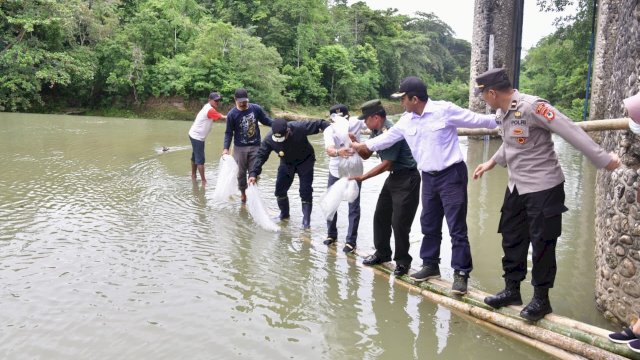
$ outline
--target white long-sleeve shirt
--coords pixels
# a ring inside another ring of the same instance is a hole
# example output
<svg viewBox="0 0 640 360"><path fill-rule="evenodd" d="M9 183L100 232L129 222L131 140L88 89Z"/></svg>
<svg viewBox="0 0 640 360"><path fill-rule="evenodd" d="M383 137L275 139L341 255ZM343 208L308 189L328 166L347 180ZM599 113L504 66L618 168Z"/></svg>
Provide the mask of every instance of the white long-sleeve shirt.
<svg viewBox="0 0 640 360"><path fill-rule="evenodd" d="M485 115L473 112L446 101L440 101L428 100L422 114L405 112L396 125L383 134L367 141L366 146L372 151L386 149L402 139L406 140L419 169L424 172L431 171L440 171L456 163L464 160L458 141L457 128L487 128L492 129L497 127L494 114Z"/></svg>

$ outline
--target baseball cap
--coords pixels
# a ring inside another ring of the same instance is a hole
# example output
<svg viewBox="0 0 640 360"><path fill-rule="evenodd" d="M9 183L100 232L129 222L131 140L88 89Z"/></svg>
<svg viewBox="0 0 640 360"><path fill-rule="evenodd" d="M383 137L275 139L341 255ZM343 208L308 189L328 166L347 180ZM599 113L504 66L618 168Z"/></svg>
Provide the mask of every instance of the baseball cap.
<svg viewBox="0 0 640 360"><path fill-rule="evenodd" d="M384 109L379 99L375 99L366 102L361 105L361 110L362 114L358 117L358 119L363 120L369 117L370 116L375 114Z"/></svg>
<svg viewBox="0 0 640 360"><path fill-rule="evenodd" d="M392 98L399 98L403 96L408 93L410 93L415 96L427 96L427 88L424 82L419 78L414 76L410 76L403 79L400 84L398 92L391 95Z"/></svg>
<svg viewBox="0 0 640 360"><path fill-rule="evenodd" d="M272 123L272 140L276 142L281 142L285 141L288 128L287 121L284 119L274 119Z"/></svg>
<svg viewBox="0 0 640 360"><path fill-rule="evenodd" d="M485 90L491 87L505 87L512 86L507 73L504 68L495 68L487 71L481 74L476 77L476 81L477 85L474 89L474 94L477 96Z"/></svg>
<svg viewBox="0 0 640 360"><path fill-rule="evenodd" d="M329 115L336 114L340 116L344 116L349 115L349 112L347 106L343 104L335 104L337 105L333 105L329 110Z"/></svg>
<svg viewBox="0 0 640 360"><path fill-rule="evenodd" d="M239 88L235 90L234 99L239 102L249 101L248 96L247 90L243 88Z"/></svg>
<svg viewBox="0 0 640 360"><path fill-rule="evenodd" d="M211 92L209 96L209 100L219 100L221 99L221 95L217 92Z"/></svg>

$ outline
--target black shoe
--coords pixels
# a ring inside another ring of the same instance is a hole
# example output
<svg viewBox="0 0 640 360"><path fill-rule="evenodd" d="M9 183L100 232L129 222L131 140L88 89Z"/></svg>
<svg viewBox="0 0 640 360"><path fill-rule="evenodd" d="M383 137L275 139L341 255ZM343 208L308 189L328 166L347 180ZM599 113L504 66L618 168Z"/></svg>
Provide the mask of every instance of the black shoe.
<svg viewBox="0 0 640 360"><path fill-rule="evenodd" d="M423 265L422 269L410 275L411 278L416 281L424 281L429 279L440 278L440 272L438 264L427 264Z"/></svg>
<svg viewBox="0 0 640 360"><path fill-rule="evenodd" d="M486 297L484 300L485 303L493 308L497 309L505 306L512 305L521 305L523 304L520 291L520 282L512 280L505 280L506 284L505 289L501 291L495 295Z"/></svg>
<svg viewBox="0 0 640 360"><path fill-rule="evenodd" d="M454 294L459 295L463 295L467 293L467 291L468 275L462 272L458 271L454 271L453 279L454 277L454 279L451 292Z"/></svg>
<svg viewBox="0 0 640 360"><path fill-rule="evenodd" d="M401 264L397 264L394 271L394 276L399 277L407 274L409 270L409 266Z"/></svg>
<svg viewBox="0 0 640 360"><path fill-rule="evenodd" d="M347 254L353 252L356 248L356 244L348 243L346 243L342 250L343 252Z"/></svg>
<svg viewBox="0 0 640 360"><path fill-rule="evenodd" d="M371 266L384 263L390 261L390 259L384 259L380 257L375 254L369 256L363 260L362 264L367 266Z"/></svg>
<svg viewBox="0 0 640 360"><path fill-rule="evenodd" d="M329 246L334 244L335 242L336 244L336 238L335 238L328 236L323 242L323 244Z"/></svg>
<svg viewBox="0 0 640 360"><path fill-rule="evenodd" d="M548 296L548 289L544 288L534 287L534 295L531 302L525 306L525 308L520 312L520 316L525 319L531 321L537 321L543 318L547 314L552 313L552 310Z"/></svg>

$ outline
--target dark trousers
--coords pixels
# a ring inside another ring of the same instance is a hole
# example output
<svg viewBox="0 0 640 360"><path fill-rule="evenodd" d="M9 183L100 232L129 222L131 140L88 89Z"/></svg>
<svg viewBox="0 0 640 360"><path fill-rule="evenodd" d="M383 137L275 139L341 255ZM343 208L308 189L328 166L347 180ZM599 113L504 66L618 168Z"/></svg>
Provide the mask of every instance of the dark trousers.
<svg viewBox="0 0 640 360"><path fill-rule="evenodd" d="M465 162L458 162L441 171L432 173L422 171L422 207L421 222L423 237L420 254L424 264L440 264L440 249L442 238L442 226L443 218L446 218L452 245L452 254L451 265L453 269L464 272L468 274L473 268L470 250L466 220L468 199L467 190L468 176Z"/></svg>
<svg viewBox="0 0 640 360"><path fill-rule="evenodd" d="M392 230L395 238L395 254L393 258L397 265L405 265L410 266L412 258L409 254L410 243L409 239L410 229L416 213L419 202L420 180L420 173L415 169L392 173L388 176L379 195L373 221L374 244L377 256L383 259L390 259L392 253L390 245L390 241Z"/></svg>
<svg viewBox="0 0 640 360"><path fill-rule="evenodd" d="M349 224L348 225L348 230L346 238L346 242L353 244L357 244L357 237L360 218L360 196L361 182L358 182L358 198L348 205L349 210L348 217ZM337 239L338 235L337 230L337 212L331 221L327 221L327 236ZM329 174L328 183L328 188L333 184L340 179Z"/></svg>
<svg viewBox="0 0 640 360"><path fill-rule="evenodd" d="M312 203L312 194L313 190L312 186L314 173L314 167L315 159L310 155L306 160L296 165L284 163L281 163L278 169L275 187L275 194L276 198L281 198L286 197L288 191L291 186L294 179L294 176L297 172L299 179L299 193L302 202Z"/></svg>
<svg viewBox="0 0 640 360"><path fill-rule="evenodd" d="M564 182L552 188L537 192L520 195L514 186L513 193L507 188L505 194L498 232L502 234L502 245L504 253L502 260L505 279L520 281L525 279L527 272L527 257L530 243L532 247L532 285L545 288L553 288L557 268L555 252L557 240L561 233L562 213L567 210L564 204L565 197L564 188Z"/></svg>

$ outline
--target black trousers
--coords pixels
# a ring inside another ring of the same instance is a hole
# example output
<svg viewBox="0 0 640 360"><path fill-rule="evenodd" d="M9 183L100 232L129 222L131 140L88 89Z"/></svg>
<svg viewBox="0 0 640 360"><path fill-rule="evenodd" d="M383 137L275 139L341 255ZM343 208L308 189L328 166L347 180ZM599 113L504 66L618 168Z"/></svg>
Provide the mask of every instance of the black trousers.
<svg viewBox="0 0 640 360"><path fill-rule="evenodd" d="M564 204L565 199L564 182L552 188L537 192L520 195L515 187L512 193L507 187L505 195L498 232L502 234L502 245L504 253L502 263L505 279L520 281L525 279L527 271L527 258L530 243L532 247L532 285L538 287L549 288L553 287L557 269L556 258L556 248L557 238L561 235L562 219L562 213L568 210Z"/></svg>
<svg viewBox="0 0 640 360"><path fill-rule="evenodd" d="M373 220L374 244L377 256L384 259L390 259L392 254L390 244L392 229L395 237L395 255L393 259L397 265L405 265L410 266L412 258L409 254L409 235L419 202L421 177L416 169L393 172L387 178L379 195Z"/></svg>

